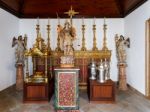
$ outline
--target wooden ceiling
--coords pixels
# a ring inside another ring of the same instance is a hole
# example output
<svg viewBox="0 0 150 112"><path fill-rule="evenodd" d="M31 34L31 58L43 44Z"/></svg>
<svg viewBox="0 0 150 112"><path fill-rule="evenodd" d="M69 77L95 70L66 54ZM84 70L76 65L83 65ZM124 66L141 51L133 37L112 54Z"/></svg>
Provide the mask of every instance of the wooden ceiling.
<svg viewBox="0 0 150 112"><path fill-rule="evenodd" d="M56 12L57 14L58 12L59 17L64 18L69 17L63 13L67 11L71 8L69 7L72 6L75 11L79 12L79 14L74 16L76 18L82 18L80 17L91 18L95 17L97 18L101 18L105 17L110 18L122 18L129 14L130 13L135 9L148 0L0 0L0 7L6 10L11 13L20 18L38 18L36 17L45 18L49 17L52 18L57 18Z"/></svg>

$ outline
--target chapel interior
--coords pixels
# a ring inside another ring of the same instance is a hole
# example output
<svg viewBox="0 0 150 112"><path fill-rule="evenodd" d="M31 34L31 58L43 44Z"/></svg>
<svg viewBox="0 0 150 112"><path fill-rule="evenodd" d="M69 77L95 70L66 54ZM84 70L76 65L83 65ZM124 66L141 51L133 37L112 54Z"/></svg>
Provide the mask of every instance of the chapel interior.
<svg viewBox="0 0 150 112"><path fill-rule="evenodd" d="M0 0L0 57L1 61L0 68L0 112L150 112L150 0Z"/></svg>

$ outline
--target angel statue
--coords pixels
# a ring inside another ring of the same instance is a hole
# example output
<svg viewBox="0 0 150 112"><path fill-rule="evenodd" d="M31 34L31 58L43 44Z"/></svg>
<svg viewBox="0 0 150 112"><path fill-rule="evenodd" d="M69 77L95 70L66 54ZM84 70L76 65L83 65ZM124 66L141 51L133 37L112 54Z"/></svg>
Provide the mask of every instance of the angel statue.
<svg viewBox="0 0 150 112"><path fill-rule="evenodd" d="M24 53L26 49L27 43L27 37L25 34L24 40L21 35L18 37L18 38L17 40L15 36L14 38L13 36L12 47L17 46L16 49L15 53L16 59L16 63L22 63L23 65L24 61Z"/></svg>
<svg viewBox="0 0 150 112"><path fill-rule="evenodd" d="M130 47L130 42L129 38L125 39L121 34L120 39L117 35L115 38L116 45L117 55L119 63L126 63L126 47L130 48L128 47Z"/></svg>

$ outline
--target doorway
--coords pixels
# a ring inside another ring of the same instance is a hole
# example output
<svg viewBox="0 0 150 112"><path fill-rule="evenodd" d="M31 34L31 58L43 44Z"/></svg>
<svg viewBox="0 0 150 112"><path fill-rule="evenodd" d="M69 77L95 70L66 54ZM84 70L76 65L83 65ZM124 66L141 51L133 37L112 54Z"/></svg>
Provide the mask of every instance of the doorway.
<svg viewBox="0 0 150 112"><path fill-rule="evenodd" d="M146 35L145 44L146 52L145 50L146 55L145 53L146 58L145 56L145 60L146 68L145 66L146 70L145 68L145 75L146 73L145 78L146 85L145 83L146 87L145 88L146 92L145 90L146 96L146 97L150 98L150 19L146 21Z"/></svg>

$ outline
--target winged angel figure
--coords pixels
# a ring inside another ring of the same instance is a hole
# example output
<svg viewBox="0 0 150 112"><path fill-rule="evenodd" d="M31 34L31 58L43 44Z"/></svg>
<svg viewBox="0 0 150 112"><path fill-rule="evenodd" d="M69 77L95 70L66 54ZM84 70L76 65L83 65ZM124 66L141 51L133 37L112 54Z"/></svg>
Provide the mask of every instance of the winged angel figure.
<svg viewBox="0 0 150 112"><path fill-rule="evenodd" d="M16 63L24 63L24 53L26 49L27 43L27 39L26 35L23 39L22 37L21 34L18 38L17 40L16 37L13 37L12 43L12 47L17 46L16 49L15 53L16 59Z"/></svg>

